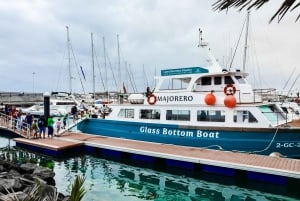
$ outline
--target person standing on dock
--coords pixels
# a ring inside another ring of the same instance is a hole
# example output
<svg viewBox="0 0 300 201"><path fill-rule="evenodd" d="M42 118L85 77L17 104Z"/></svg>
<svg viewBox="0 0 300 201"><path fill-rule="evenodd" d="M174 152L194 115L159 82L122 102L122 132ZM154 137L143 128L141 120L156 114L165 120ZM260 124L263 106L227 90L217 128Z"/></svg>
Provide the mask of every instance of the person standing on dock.
<svg viewBox="0 0 300 201"><path fill-rule="evenodd" d="M87 110L87 107L85 106L85 102L83 99L82 102L81 102L79 107L80 109L80 117L82 120Z"/></svg>
<svg viewBox="0 0 300 201"><path fill-rule="evenodd" d="M37 120L34 120L32 125L31 128L33 132L34 136L32 137L35 139L39 137L37 135L39 131L37 123Z"/></svg>
<svg viewBox="0 0 300 201"><path fill-rule="evenodd" d="M53 116L49 116L48 121L47 119L48 133L48 138L51 138L49 137L53 138L54 128L55 127L53 127L55 122L54 121L52 117Z"/></svg>
<svg viewBox="0 0 300 201"><path fill-rule="evenodd" d="M78 112L77 108L77 104L75 104L71 109L71 113L73 116L73 122L75 123L77 120L77 112Z"/></svg>
<svg viewBox="0 0 300 201"><path fill-rule="evenodd" d="M58 118L58 120L56 122L56 130L58 136L60 131L60 130L62 126L62 123L60 118Z"/></svg>
<svg viewBox="0 0 300 201"><path fill-rule="evenodd" d="M25 122L27 123L30 128L31 128L33 121L33 116L29 113L27 113L25 118Z"/></svg>
<svg viewBox="0 0 300 201"><path fill-rule="evenodd" d="M62 129L66 129L67 128L67 124L68 114L65 114L63 118L63 122Z"/></svg>
<svg viewBox="0 0 300 201"><path fill-rule="evenodd" d="M41 137L42 139L42 135L43 133L43 137L44 139L45 137L46 127L47 123L44 115L42 115L38 120L39 133L39 137Z"/></svg>

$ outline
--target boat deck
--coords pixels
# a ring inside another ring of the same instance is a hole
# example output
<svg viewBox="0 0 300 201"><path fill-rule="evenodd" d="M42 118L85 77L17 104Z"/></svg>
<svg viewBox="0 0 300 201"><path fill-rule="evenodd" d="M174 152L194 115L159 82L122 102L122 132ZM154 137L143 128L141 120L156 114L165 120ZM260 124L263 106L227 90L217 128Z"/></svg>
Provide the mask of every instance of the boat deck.
<svg viewBox="0 0 300 201"><path fill-rule="evenodd" d="M254 172L287 177L296 179L300 179L300 160L287 158L283 158L251 154L207 149L186 147L168 144L164 144L138 141L100 136L80 133L69 132L62 134L62 136L51 139L30 139L18 138L14 139L16 142L55 150L61 150L83 145L122 152L154 157L174 160L186 162L203 165L207 165L238 170Z"/></svg>

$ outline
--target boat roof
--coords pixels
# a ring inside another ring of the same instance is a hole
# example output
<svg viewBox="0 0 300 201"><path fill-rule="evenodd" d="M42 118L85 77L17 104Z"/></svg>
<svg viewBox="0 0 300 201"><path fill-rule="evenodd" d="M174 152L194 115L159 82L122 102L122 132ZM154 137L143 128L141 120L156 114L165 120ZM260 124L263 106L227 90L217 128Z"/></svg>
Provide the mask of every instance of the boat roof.
<svg viewBox="0 0 300 201"><path fill-rule="evenodd" d="M155 76L155 79L161 79L174 78L183 79L187 77L194 77L209 76L228 75L239 75L244 77L248 76L248 73L244 72L242 72L239 70L238 69L234 71L229 71L226 69L220 69L217 73L217 71L210 72L208 68L200 67L194 66L196 67L183 67L177 68L165 69L161 70L161 72L160 76Z"/></svg>

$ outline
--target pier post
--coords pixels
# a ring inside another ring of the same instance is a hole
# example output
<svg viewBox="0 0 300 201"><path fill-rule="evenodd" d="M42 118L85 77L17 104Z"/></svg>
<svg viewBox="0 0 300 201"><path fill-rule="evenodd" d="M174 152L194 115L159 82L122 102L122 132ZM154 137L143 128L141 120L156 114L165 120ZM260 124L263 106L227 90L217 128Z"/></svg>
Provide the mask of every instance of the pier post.
<svg viewBox="0 0 300 201"><path fill-rule="evenodd" d="M47 120L50 115L50 94L47 92L45 92L44 95L44 115L46 120L47 122Z"/></svg>

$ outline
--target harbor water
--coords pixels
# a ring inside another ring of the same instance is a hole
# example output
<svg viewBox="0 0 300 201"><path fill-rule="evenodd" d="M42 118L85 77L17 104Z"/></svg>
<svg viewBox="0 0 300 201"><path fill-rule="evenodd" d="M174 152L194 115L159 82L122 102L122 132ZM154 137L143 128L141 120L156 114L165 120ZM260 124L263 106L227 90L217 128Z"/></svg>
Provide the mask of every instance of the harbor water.
<svg viewBox="0 0 300 201"><path fill-rule="evenodd" d="M16 147L14 140L4 136L0 136L1 158L17 162L23 162L30 161L51 168L56 173L55 178L56 186L61 193L66 194L70 194L72 185L76 175L83 175L86 179L84 185L87 192L83 200L88 201L139 201L144 200L167 201L220 201L276 201L286 201L299 200L300 198L289 194L279 187L273 186L274 192L270 192L270 189L264 189L263 184L260 190L248 187L249 188L234 185L228 182L229 178L223 176L217 175L201 179L187 176L184 172L175 174L168 172L161 172L150 168L131 165L112 160L97 157L93 155L83 154L79 156L69 156L63 159L56 159Z"/></svg>

